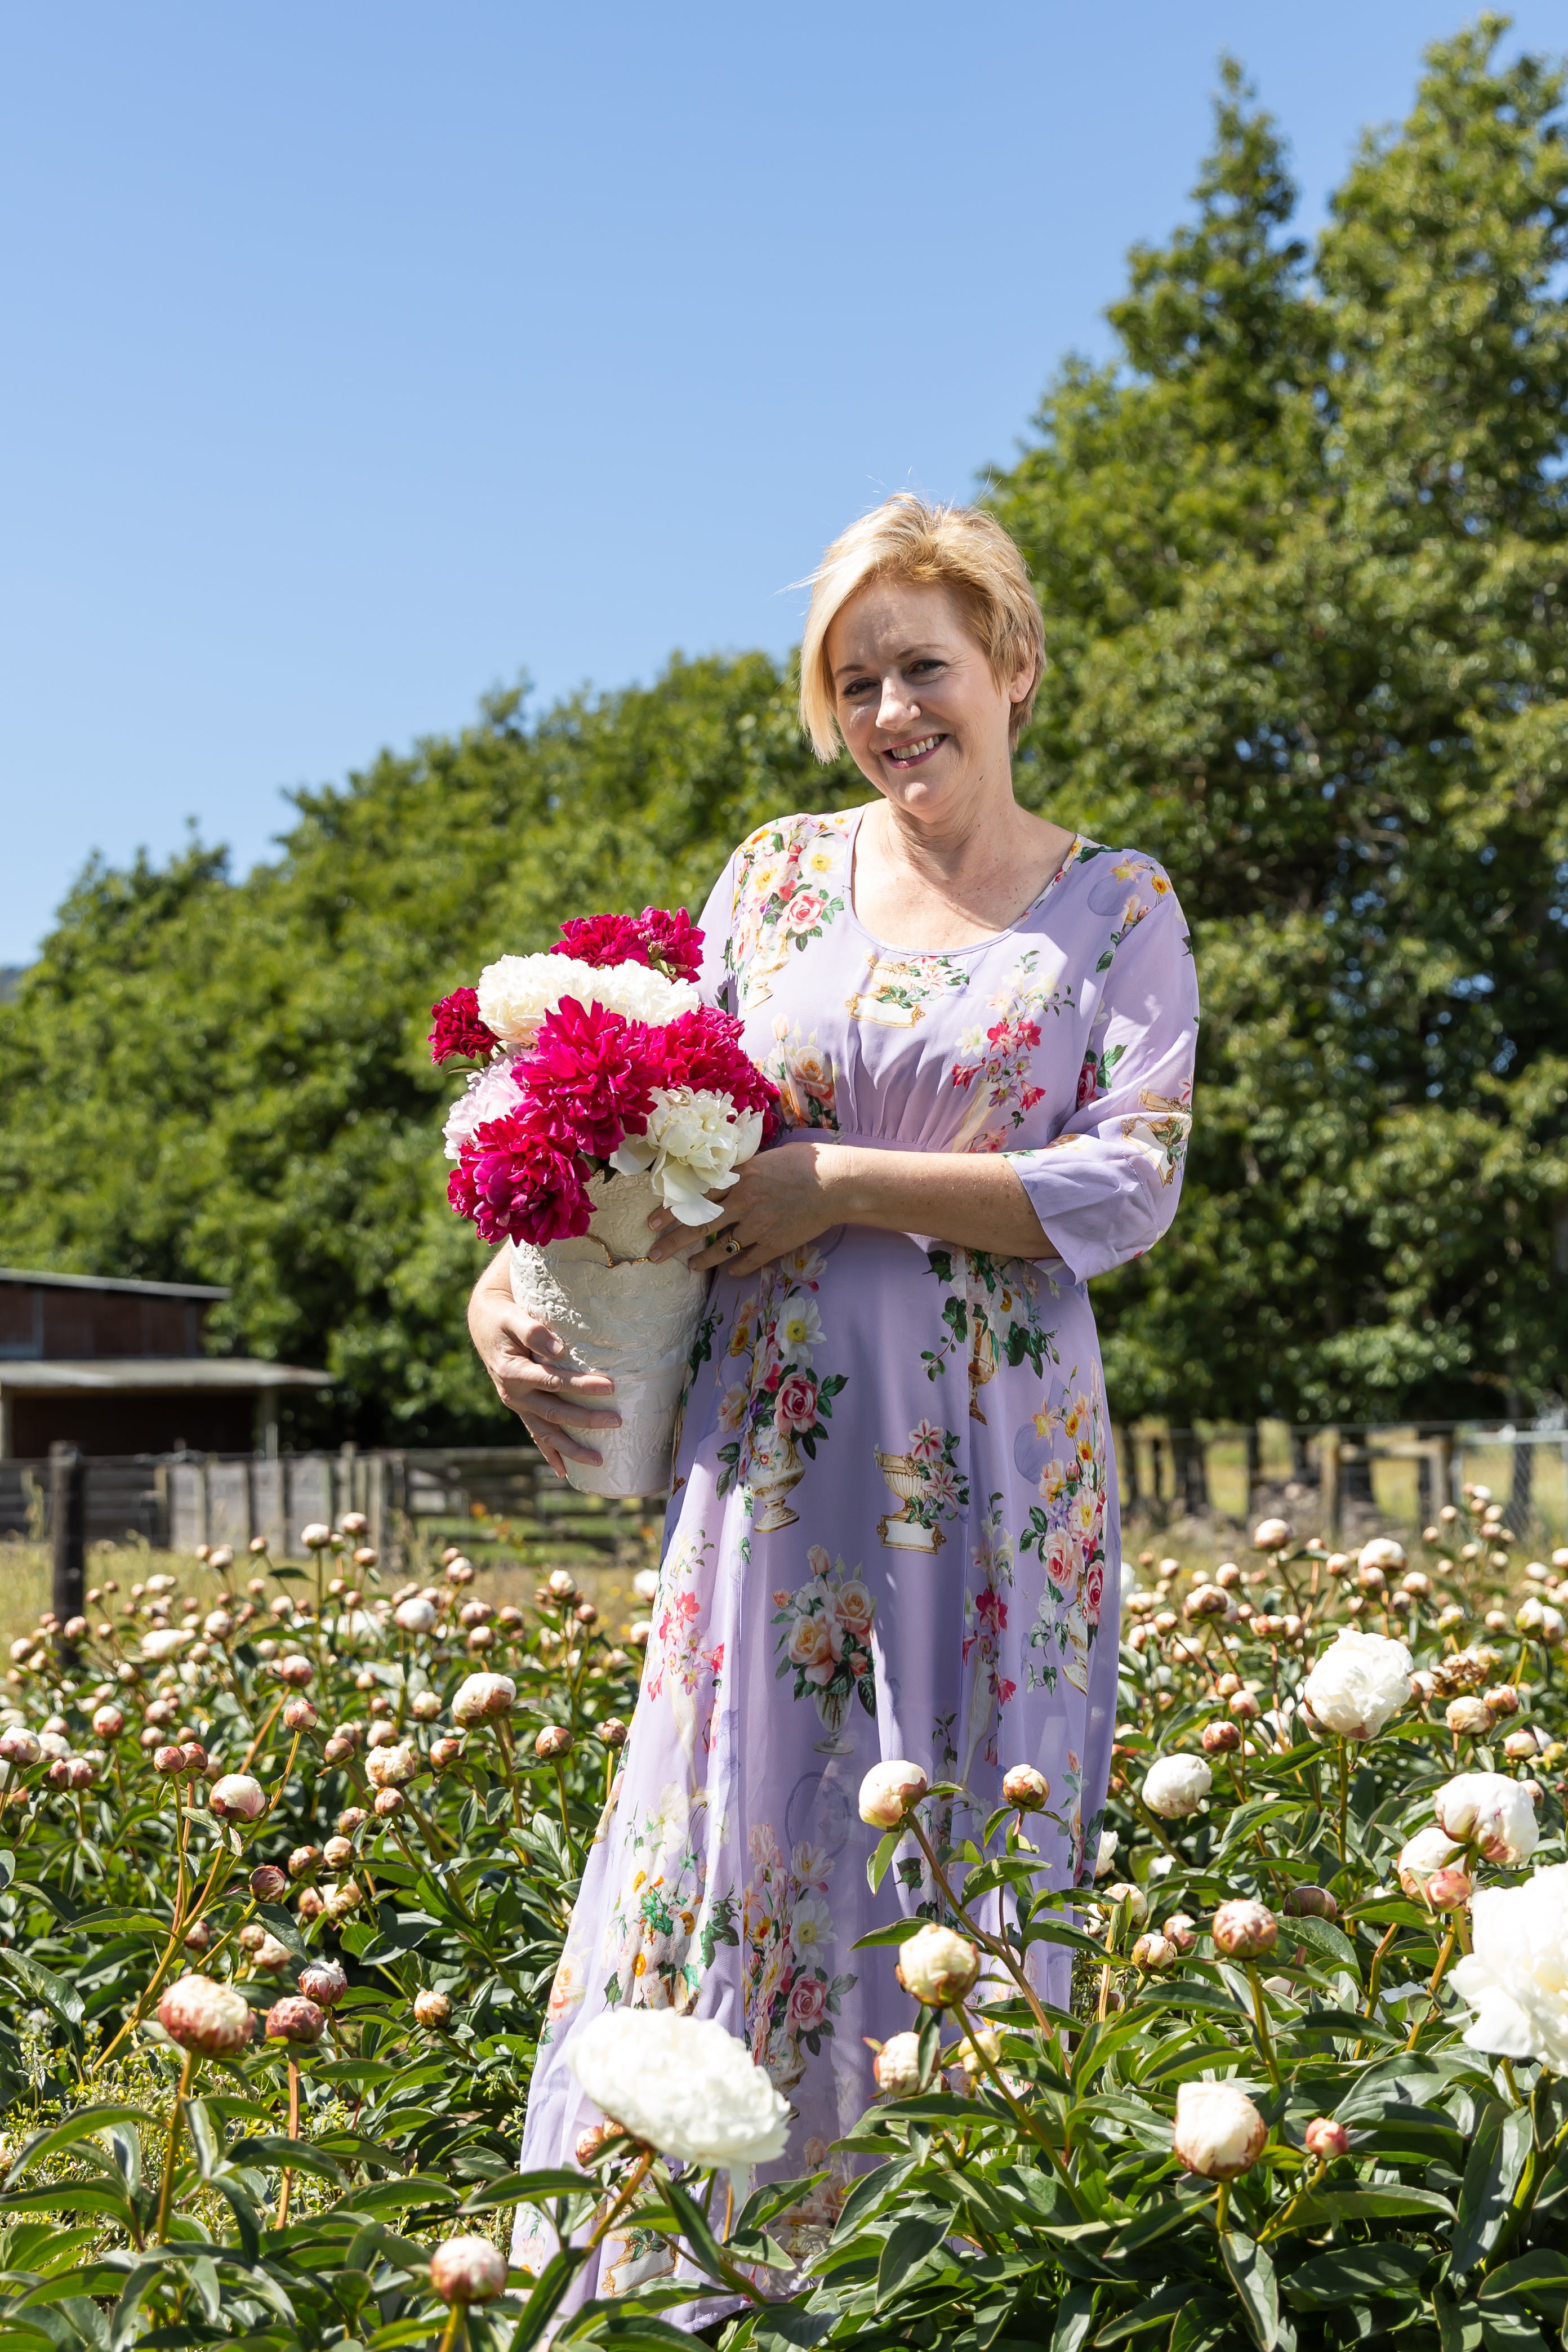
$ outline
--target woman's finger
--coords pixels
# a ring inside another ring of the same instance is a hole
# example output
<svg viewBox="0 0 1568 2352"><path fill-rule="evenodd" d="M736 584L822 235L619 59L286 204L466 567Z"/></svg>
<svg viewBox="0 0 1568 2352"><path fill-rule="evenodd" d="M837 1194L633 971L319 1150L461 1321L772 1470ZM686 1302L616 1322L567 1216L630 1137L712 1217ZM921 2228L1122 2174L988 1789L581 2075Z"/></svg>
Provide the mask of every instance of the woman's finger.
<svg viewBox="0 0 1568 2352"><path fill-rule="evenodd" d="M570 1459L597 1468L602 1463L603 1456L559 1424L520 1415L542 1453L558 1475L564 1475L564 1464Z"/></svg>

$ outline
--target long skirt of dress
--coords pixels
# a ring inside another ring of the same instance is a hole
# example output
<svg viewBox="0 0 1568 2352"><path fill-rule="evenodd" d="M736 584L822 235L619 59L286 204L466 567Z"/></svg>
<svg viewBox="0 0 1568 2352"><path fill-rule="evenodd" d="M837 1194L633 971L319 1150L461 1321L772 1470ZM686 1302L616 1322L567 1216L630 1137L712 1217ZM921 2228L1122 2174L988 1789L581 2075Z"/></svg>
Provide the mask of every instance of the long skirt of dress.
<svg viewBox="0 0 1568 2352"><path fill-rule="evenodd" d="M565 2064L572 2034L606 2004L649 2004L716 2019L744 2042L795 2110L789 2148L770 2177L826 2176L776 2232L801 2256L826 2231L852 2176L832 2147L875 2095L868 2047L916 2021L888 1948L852 1948L870 1928L940 1905L911 1841L873 1896L865 1867L879 1835L858 1818L859 1781L878 1759L907 1759L971 1793L938 1828L959 1839L984 1822L1010 1764L1033 1763L1050 1781L1049 1812L1032 1823L1051 1885L1077 1883L1103 1806L1115 1704L1119 1524L1097 1340L1087 1295L1058 1265L995 1260L865 1228L841 1229L743 1282L717 1278L697 1345L640 1697L618 1779L595 1842L555 1985L527 2114L524 2167L570 2165L580 2132L599 2119ZM583 2280L583 2293L615 2294L658 2274L667 2248L630 2234L608 2237ZM1065 1953L1037 1948L1040 1991L1066 2006ZM521 2230L516 2256L537 2269L553 2242Z"/></svg>

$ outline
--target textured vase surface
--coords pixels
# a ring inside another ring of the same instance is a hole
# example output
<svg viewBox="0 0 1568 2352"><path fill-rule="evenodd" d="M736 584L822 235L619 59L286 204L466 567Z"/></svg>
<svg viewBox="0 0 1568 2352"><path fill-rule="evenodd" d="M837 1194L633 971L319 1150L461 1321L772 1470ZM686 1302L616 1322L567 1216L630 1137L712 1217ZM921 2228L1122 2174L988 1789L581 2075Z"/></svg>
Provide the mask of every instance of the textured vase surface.
<svg viewBox="0 0 1568 2352"><path fill-rule="evenodd" d="M653 1238L647 1221L657 1201L651 1178L641 1173L595 1178L588 1190L595 1210L587 1234L543 1246L512 1244L510 1276L513 1300L553 1326L574 1369L605 1372L616 1384L612 1402L622 1417L619 1429L584 1430L583 1440L604 1456L600 1467L568 1461L566 1477L581 1492L616 1497L661 1496L668 1491L675 1421L690 1349L710 1284L708 1273L694 1273L679 1257L654 1264L646 1255Z"/></svg>

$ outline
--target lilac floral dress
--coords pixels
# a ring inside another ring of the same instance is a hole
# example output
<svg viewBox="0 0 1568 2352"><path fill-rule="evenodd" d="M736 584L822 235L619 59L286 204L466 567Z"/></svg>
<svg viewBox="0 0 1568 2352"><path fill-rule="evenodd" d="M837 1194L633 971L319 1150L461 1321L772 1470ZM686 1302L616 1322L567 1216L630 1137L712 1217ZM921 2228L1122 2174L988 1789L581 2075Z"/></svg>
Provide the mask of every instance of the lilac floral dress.
<svg viewBox="0 0 1568 2352"><path fill-rule="evenodd" d="M595 2120L563 2061L571 2032L608 2002L668 2006L717 2019L743 2040L795 2111L781 2178L826 2168L829 2179L795 2218L801 2250L833 2216L847 2178L828 2149L874 2095L867 2036L883 2040L912 2021L888 1952L851 1948L874 1926L935 1903L912 1846L872 1896L864 1867L878 1835L858 1820L858 1783L878 1759L908 1759L973 1792L951 1825L959 1837L996 1805L1002 1771L1027 1761L1051 1783L1038 1839L1058 1885L1084 1875L1106 1790L1117 1681L1119 1532L1115 1470L1088 1279L1149 1249L1175 1213L1186 1139L1198 1010L1190 941L1168 878L1149 857L1076 838L1062 868L1009 930L973 947L927 954L879 942L855 916L850 878L859 810L770 823L736 852L705 908L704 996L743 1018L747 1047L775 1081L795 1131L868 1149L1006 1153L1058 1258L1026 1264L867 1227L840 1227L744 1280L717 1276L695 1347L641 1695L616 1790L596 1836L552 1995L527 2118L524 2166L569 2164L578 2134ZM653 2275L666 2251L631 2234L602 2249L595 2291L614 2294ZM1065 1995L1042 1958L1042 1990Z"/></svg>

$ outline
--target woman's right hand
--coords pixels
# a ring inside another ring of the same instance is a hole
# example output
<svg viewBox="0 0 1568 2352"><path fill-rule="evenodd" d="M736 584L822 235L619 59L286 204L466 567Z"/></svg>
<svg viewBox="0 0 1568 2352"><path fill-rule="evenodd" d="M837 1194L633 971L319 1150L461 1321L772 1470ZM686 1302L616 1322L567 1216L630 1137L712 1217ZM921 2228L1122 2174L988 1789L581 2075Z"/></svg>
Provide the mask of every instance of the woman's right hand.
<svg viewBox="0 0 1568 2352"><path fill-rule="evenodd" d="M581 1441L586 1431L620 1426L620 1416L613 1405L614 1381L602 1372L575 1372L561 1362L564 1345L549 1324L517 1305L511 1297L507 1252L500 1252L474 1291L468 1311L469 1330L478 1352L503 1403L521 1420L554 1474L563 1477L568 1459L596 1466L603 1457Z"/></svg>

